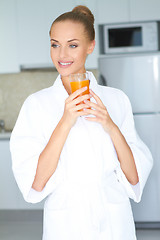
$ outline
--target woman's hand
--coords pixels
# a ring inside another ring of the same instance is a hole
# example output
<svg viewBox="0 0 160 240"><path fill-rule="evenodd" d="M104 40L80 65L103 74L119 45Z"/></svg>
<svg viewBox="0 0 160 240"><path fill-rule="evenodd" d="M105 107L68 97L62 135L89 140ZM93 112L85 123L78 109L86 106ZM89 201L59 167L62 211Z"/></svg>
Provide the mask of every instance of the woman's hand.
<svg viewBox="0 0 160 240"><path fill-rule="evenodd" d="M92 97L91 96L90 94L86 94L82 96L79 95L86 91L87 87L85 87L80 89L79 89L73 93L66 99L65 104L64 113L62 117L62 119L67 125L67 126L71 128L75 123L77 119L79 116L83 116L89 114L83 109L87 109L89 107L88 104L83 103L85 102L83 101L88 100Z"/></svg>
<svg viewBox="0 0 160 240"><path fill-rule="evenodd" d="M90 121L99 122L103 127L106 132L110 134L110 133L115 125L110 116L106 108L100 98L91 90L90 89L90 93L92 96L96 101L96 103L95 103L85 100L85 102L88 106L87 110L86 108L85 111L87 114L91 114L95 117L86 117L86 119ZM89 108L93 108L94 109L89 109Z"/></svg>

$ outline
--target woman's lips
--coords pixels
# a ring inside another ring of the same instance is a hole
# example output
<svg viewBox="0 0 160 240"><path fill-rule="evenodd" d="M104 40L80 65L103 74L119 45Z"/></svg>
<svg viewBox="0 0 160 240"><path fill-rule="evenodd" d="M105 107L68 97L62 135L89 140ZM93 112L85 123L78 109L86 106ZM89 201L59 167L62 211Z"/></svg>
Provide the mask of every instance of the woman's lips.
<svg viewBox="0 0 160 240"><path fill-rule="evenodd" d="M70 67L73 62L63 62L59 61L58 63L60 67L65 68L69 67L69 65Z"/></svg>

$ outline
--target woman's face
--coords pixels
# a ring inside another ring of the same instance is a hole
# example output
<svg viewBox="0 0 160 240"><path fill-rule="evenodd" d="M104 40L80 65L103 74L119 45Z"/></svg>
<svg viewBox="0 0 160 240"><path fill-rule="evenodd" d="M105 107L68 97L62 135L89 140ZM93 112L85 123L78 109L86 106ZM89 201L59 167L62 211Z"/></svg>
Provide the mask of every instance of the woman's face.
<svg viewBox="0 0 160 240"><path fill-rule="evenodd" d="M70 74L81 73L85 72L85 63L87 55L91 53L94 49L95 41L89 41L86 34L84 30L84 26L80 23L75 23L71 21L67 20L66 21L58 22L53 25L50 38L51 38L51 59L57 70L62 77L66 77Z"/></svg>

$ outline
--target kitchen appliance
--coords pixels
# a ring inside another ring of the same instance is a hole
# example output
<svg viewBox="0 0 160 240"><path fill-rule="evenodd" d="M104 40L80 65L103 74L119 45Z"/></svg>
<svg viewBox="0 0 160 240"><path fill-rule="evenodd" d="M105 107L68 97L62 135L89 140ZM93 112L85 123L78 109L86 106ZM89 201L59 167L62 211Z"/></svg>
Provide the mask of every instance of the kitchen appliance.
<svg viewBox="0 0 160 240"><path fill-rule="evenodd" d="M135 203L131 201L135 221L137 222L137 226L147 226L160 227L160 152L160 53L155 53L109 55L100 56L98 60L100 77L99 75L99 84L106 85L120 89L128 95L132 105L136 129L139 135L149 148L152 154L154 161L154 165L143 192L141 203Z"/></svg>
<svg viewBox="0 0 160 240"><path fill-rule="evenodd" d="M123 24L102 25L100 26L100 30L102 37L102 44L104 47L102 54L106 54L134 52L157 51L159 50L160 46L160 23L156 21L151 21L153 22L143 22Z"/></svg>

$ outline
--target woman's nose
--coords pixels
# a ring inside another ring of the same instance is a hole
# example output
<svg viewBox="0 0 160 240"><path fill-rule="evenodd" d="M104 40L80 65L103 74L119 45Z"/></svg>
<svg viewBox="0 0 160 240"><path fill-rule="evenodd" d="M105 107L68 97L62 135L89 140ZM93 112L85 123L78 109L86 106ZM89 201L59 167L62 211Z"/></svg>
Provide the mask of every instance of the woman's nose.
<svg viewBox="0 0 160 240"><path fill-rule="evenodd" d="M60 50L60 58L64 58L67 57L67 49L65 47L61 47Z"/></svg>

